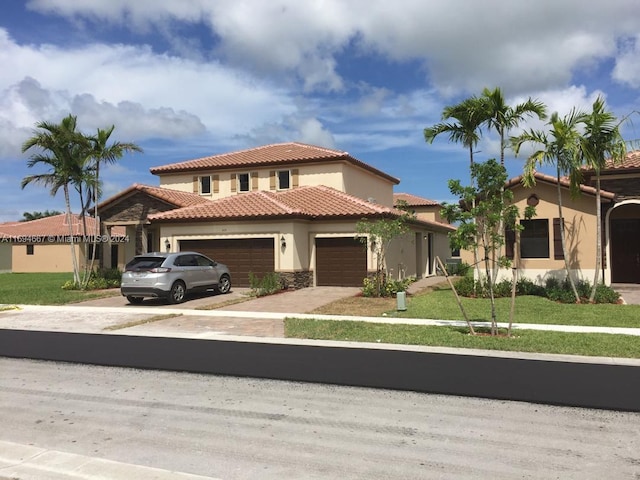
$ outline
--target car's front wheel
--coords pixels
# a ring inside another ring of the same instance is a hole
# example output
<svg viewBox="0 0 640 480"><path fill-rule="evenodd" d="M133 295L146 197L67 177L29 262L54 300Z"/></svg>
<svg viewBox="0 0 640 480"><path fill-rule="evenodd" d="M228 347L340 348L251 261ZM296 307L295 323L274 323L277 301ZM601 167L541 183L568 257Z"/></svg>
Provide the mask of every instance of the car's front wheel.
<svg viewBox="0 0 640 480"><path fill-rule="evenodd" d="M172 286L169 294L168 299L171 304L177 304L182 302L185 300L186 292L186 287L184 283L180 281L176 281Z"/></svg>
<svg viewBox="0 0 640 480"><path fill-rule="evenodd" d="M132 304L140 304L142 303L144 298L142 297L130 296L130 295L126 297L129 303Z"/></svg>
<svg viewBox="0 0 640 480"><path fill-rule="evenodd" d="M223 275L219 280L217 288L218 292L222 294L225 294L229 292L231 288L231 282L229 276L225 275Z"/></svg>

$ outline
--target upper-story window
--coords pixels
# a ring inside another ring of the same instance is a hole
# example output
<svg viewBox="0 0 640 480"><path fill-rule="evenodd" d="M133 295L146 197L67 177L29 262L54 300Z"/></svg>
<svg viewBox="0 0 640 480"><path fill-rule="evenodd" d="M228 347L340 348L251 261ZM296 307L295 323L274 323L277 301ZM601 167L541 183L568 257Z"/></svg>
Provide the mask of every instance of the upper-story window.
<svg viewBox="0 0 640 480"><path fill-rule="evenodd" d="M238 191L241 192L246 192L250 191L250 177L249 173L241 173L237 175L238 187Z"/></svg>
<svg viewBox="0 0 640 480"><path fill-rule="evenodd" d="M290 183L291 185L290 178L291 178L289 170L282 170L277 172L277 188L280 190L285 190L290 188Z"/></svg>
<svg viewBox="0 0 640 480"><path fill-rule="evenodd" d="M199 178L200 194L204 195L208 195L211 194L211 177L209 176L201 176Z"/></svg>

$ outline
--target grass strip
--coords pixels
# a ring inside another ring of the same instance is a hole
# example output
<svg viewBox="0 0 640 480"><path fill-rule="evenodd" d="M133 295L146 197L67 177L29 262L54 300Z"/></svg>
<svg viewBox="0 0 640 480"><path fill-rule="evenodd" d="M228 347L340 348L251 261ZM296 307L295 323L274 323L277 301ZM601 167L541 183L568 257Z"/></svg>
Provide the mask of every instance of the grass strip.
<svg viewBox="0 0 640 480"><path fill-rule="evenodd" d="M554 332L527 330L517 330L512 337L470 336L466 328L457 327L384 324L376 324L364 322L286 318L285 323L285 337L291 338L382 343L480 349L519 352L561 354L629 358L640 358L640 338L626 335L591 333Z"/></svg>

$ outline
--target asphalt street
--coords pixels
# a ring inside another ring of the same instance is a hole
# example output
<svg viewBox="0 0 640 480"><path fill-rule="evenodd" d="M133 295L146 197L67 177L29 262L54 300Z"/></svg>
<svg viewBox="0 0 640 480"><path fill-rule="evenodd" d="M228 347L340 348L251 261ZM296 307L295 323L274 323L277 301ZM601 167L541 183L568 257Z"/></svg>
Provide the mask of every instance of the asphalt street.
<svg viewBox="0 0 640 480"><path fill-rule="evenodd" d="M65 364L0 358L0 442L0 446L18 444L127 464L151 467L158 472L177 472L227 480L262 479L480 479L596 479L637 480L640 476L640 414L371 389L192 374ZM43 469L40 477L14 477L23 480L55 478L101 478L97 477L48 477ZM12 471L0 468L0 478Z"/></svg>

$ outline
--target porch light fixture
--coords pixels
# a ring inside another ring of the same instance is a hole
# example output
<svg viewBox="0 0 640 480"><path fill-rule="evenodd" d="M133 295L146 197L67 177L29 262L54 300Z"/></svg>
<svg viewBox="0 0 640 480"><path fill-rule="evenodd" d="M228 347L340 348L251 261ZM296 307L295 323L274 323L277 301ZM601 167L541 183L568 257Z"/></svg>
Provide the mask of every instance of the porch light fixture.
<svg viewBox="0 0 640 480"><path fill-rule="evenodd" d="M286 248L286 241L284 236L282 234L280 241L281 246L283 249Z"/></svg>
<svg viewBox="0 0 640 480"><path fill-rule="evenodd" d="M165 241L165 247L167 252L170 252L171 244L169 240L167 238Z"/></svg>

